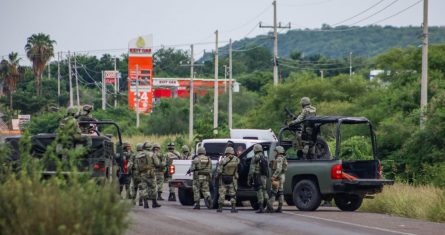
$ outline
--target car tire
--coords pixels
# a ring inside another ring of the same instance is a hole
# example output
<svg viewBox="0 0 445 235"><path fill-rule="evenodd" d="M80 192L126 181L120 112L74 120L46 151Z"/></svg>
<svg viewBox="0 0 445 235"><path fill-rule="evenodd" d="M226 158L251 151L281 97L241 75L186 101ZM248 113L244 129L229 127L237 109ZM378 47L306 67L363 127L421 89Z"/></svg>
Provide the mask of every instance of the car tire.
<svg viewBox="0 0 445 235"><path fill-rule="evenodd" d="M336 205L340 210L345 211L354 211L358 209L361 205L363 201L363 197L359 195L353 194L338 194L334 196L334 200Z"/></svg>
<svg viewBox="0 0 445 235"><path fill-rule="evenodd" d="M194 205L193 191L192 189L184 188L178 188L178 197L181 204L181 205L186 206L190 206Z"/></svg>
<svg viewBox="0 0 445 235"><path fill-rule="evenodd" d="M321 195L318 188L317 184L314 181L305 179L298 182L295 186L293 192L293 199L294 203L299 210L306 211L313 211L317 209L320 205L321 201Z"/></svg>

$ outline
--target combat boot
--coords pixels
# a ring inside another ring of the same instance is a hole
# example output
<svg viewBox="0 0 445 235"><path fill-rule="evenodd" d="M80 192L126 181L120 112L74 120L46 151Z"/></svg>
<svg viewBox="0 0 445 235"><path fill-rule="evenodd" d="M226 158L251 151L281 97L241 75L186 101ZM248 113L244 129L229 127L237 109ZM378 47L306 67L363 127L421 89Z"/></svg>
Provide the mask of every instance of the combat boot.
<svg viewBox="0 0 445 235"><path fill-rule="evenodd" d="M205 204L208 209L212 209L213 204L212 200L210 196L206 197L204 200Z"/></svg>
<svg viewBox="0 0 445 235"><path fill-rule="evenodd" d="M274 211L277 213L282 213L282 205L283 204L279 203L278 208Z"/></svg>
<svg viewBox="0 0 445 235"><path fill-rule="evenodd" d="M148 209L149 208L148 201L149 200L145 199L143 201L143 205L145 209Z"/></svg>
<svg viewBox="0 0 445 235"><path fill-rule="evenodd" d="M141 196L139 199L139 206L143 206L143 200Z"/></svg>
<svg viewBox="0 0 445 235"><path fill-rule="evenodd" d="M201 210L200 209L200 202L198 202L200 201L196 202L194 208L193 209Z"/></svg>
<svg viewBox="0 0 445 235"><path fill-rule="evenodd" d="M152 200L152 207L155 208L161 207L161 205L157 203L157 202L156 198L155 200Z"/></svg>
<svg viewBox="0 0 445 235"><path fill-rule="evenodd" d="M160 192L158 192L158 196L157 200L164 201L164 199L162 197L162 193Z"/></svg>
<svg viewBox="0 0 445 235"><path fill-rule="evenodd" d="M265 211L263 205L259 205L259 209L255 212L258 213L264 213Z"/></svg>
<svg viewBox="0 0 445 235"><path fill-rule="evenodd" d="M222 213L222 205L220 204L219 203L217 211L218 213Z"/></svg>
<svg viewBox="0 0 445 235"><path fill-rule="evenodd" d="M238 210L236 208L236 204L232 204L231 213L238 213Z"/></svg>
<svg viewBox="0 0 445 235"><path fill-rule="evenodd" d="M168 201L176 201L176 198L175 193L170 193L169 196Z"/></svg>

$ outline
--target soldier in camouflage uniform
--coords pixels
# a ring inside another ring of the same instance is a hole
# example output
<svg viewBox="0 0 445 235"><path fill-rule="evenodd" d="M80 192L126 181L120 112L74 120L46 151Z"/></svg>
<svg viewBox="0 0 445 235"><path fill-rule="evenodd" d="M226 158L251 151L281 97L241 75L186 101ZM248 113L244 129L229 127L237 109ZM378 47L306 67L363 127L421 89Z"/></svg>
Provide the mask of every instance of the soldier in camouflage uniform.
<svg viewBox="0 0 445 235"><path fill-rule="evenodd" d="M237 172L240 161L235 155L234 149L231 147L227 147L225 150L225 156L219 164L217 171L218 176L219 180L219 194L218 207L217 212L222 212L222 208L224 204L225 198L226 196L230 197L231 207L231 212L234 213L238 212L236 208L236 193L237 188L235 187L235 183L238 178L238 174Z"/></svg>
<svg viewBox="0 0 445 235"><path fill-rule="evenodd" d="M166 166L167 162L166 155L162 154L160 150L161 146L157 143L155 143L152 148L153 150L154 158L155 158L159 161L159 165L156 168L156 178L157 184L158 200L164 200L162 197L163 188L164 180L164 175L166 170Z"/></svg>
<svg viewBox="0 0 445 235"><path fill-rule="evenodd" d="M136 198L138 189L141 182L141 180L139 172L135 165L135 164L134 160L131 164L132 173L131 177L132 177L130 184L130 194L134 201ZM133 156L135 157L142 152L143 152L143 145L145 144L139 143L136 146L136 154ZM142 206L143 204L143 199L139 194L139 206Z"/></svg>
<svg viewBox="0 0 445 235"><path fill-rule="evenodd" d="M180 158L180 153L175 150L175 144L173 143L169 143L168 146L168 151L166 154L167 164L167 168L165 177L168 183L172 180L172 177L169 172L170 167L172 164L174 159L175 160L181 159ZM170 186L169 187L169 194L168 201L176 201L175 188L176 187Z"/></svg>
<svg viewBox="0 0 445 235"><path fill-rule="evenodd" d="M140 196L143 201L144 208L149 208L148 204L148 200L152 200L152 208L161 207L157 202L156 187L156 167L159 166L159 162L157 158L155 158L153 154L145 151L139 151L136 156L134 162L140 178L141 182L138 187L140 191Z"/></svg>
<svg viewBox="0 0 445 235"><path fill-rule="evenodd" d="M271 190L271 196L268 203L268 212L272 212L273 204L278 195L278 208L274 211L281 214L284 200L283 187L285 180L285 174L287 170L288 163L285 157L285 149L281 146L277 146L275 149L276 157L272 164L272 170L273 172L271 178L272 185Z"/></svg>
<svg viewBox="0 0 445 235"><path fill-rule="evenodd" d="M253 148L255 155L252 157L248 177L248 182L249 186L253 185L257 193L257 200L259 207L258 211L255 213L264 213L264 202L267 202L269 198L268 194L266 190L266 183L268 174L264 172L261 172L260 165L260 160L263 160L267 162L267 160L263 153L263 147L259 144L255 144Z"/></svg>
<svg viewBox="0 0 445 235"><path fill-rule="evenodd" d="M121 194L124 188L125 186L126 194L126 198L128 199L132 198L130 191L130 187L132 175L132 169L134 165L134 161L135 155L132 151L131 146L129 143L125 142L124 144L123 142L123 155L122 162L124 169L126 166L126 175L122 176L120 179L120 190ZM125 174L124 170L123 169L119 169L119 170L121 174Z"/></svg>
<svg viewBox="0 0 445 235"><path fill-rule="evenodd" d="M183 145L182 148L182 153L180 157L181 160L192 160L192 156L193 157L191 153L190 152L189 147L187 145Z"/></svg>
<svg viewBox="0 0 445 235"><path fill-rule="evenodd" d="M307 159L313 157L315 154L314 141L312 137L313 133L313 126L306 126L301 124L301 130L297 132L297 138L296 140L298 149L302 147L303 159ZM290 125L296 124L301 122L308 117L316 116L316 107L312 106L309 97L303 97L300 101L302 108L301 112L296 119L291 122Z"/></svg>
<svg viewBox="0 0 445 235"><path fill-rule="evenodd" d="M72 149L77 147L81 147L83 144L83 140L81 135L81 131L79 128L77 120L75 119L76 111L75 107L68 108L66 116L60 121L59 126L57 130L57 134L56 143L57 143L56 150L57 152L66 158Z"/></svg>
<svg viewBox="0 0 445 235"><path fill-rule="evenodd" d="M95 121L97 120L93 118L91 114L91 112L93 108L91 105L84 105L82 108L82 109L77 116L78 121ZM82 134L90 134L93 130L94 126L93 126L90 124L79 124L79 126L82 132Z"/></svg>
<svg viewBox="0 0 445 235"><path fill-rule="evenodd" d="M206 155L206 151L204 147L198 147L198 156L192 160L192 164L188 172L193 172L193 189L195 206L194 209L200 209L200 199L202 194L204 198L206 206L210 208L212 204L209 189L209 185L211 178L212 163L210 158Z"/></svg>

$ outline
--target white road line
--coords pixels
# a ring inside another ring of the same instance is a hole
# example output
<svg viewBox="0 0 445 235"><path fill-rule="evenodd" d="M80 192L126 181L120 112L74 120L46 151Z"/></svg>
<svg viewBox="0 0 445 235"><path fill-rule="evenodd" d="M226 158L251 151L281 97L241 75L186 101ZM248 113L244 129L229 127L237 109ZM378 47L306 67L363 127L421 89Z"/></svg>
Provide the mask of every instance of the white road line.
<svg viewBox="0 0 445 235"><path fill-rule="evenodd" d="M364 225L356 224L343 221L336 220L318 217L314 216L298 214L293 213L289 212L282 212L284 213L292 215L304 217L308 218L321 220L330 222L342 224L359 227L373 230L377 230L387 232L399 234L408 235L417 235L412 233L407 233L393 230L377 227L373 227Z"/></svg>

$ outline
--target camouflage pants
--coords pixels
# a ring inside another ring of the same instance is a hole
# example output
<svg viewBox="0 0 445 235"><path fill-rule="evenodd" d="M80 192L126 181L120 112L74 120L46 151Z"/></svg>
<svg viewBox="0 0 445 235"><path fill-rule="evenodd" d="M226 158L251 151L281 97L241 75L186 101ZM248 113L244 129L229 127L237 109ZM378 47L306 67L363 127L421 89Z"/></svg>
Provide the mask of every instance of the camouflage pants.
<svg viewBox="0 0 445 235"><path fill-rule="evenodd" d="M232 205L236 204L236 186L234 182L230 184L224 184L221 179L219 183L219 185L220 185L218 190L219 194L219 198L218 202L221 207L224 203L226 195L230 197L230 201ZM234 177L233 181L237 180Z"/></svg>
<svg viewBox="0 0 445 235"><path fill-rule="evenodd" d="M272 187L271 190L271 196L269 200L269 204L271 205L275 202L277 195L278 197L278 201L280 205L282 205L284 201L283 187L285 180L285 174L283 174L279 176L280 177L274 180L278 181L278 187L276 188Z"/></svg>
<svg viewBox="0 0 445 235"><path fill-rule="evenodd" d="M201 193L205 199L206 198L210 196L209 185L209 176L199 175L198 178L193 179L193 185L194 201L197 202L201 199Z"/></svg>
<svg viewBox="0 0 445 235"><path fill-rule="evenodd" d="M169 192L171 193L175 193L175 187L171 186L169 186ZM172 179L172 177L171 176L167 176L165 179L169 184Z"/></svg>
<svg viewBox="0 0 445 235"><path fill-rule="evenodd" d="M156 171L156 178L157 192L163 193L161 192L163 192L164 176L164 172L162 171Z"/></svg>
<svg viewBox="0 0 445 235"><path fill-rule="evenodd" d="M257 176L260 177L261 185L255 187L257 195L257 199L260 206L261 205L265 202L267 202L269 198L266 188L267 176L266 176L260 175L262 176Z"/></svg>
<svg viewBox="0 0 445 235"><path fill-rule="evenodd" d="M151 200L155 200L157 197L156 182L156 178L154 174L146 173L145 173L141 175L141 182L138 187L140 191L140 197L144 199Z"/></svg>
<svg viewBox="0 0 445 235"><path fill-rule="evenodd" d="M140 177L134 176L133 176L130 183L130 195L132 199L135 199L137 194L137 192L139 185L141 182Z"/></svg>

